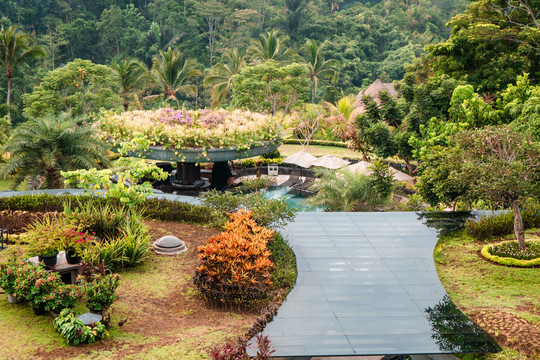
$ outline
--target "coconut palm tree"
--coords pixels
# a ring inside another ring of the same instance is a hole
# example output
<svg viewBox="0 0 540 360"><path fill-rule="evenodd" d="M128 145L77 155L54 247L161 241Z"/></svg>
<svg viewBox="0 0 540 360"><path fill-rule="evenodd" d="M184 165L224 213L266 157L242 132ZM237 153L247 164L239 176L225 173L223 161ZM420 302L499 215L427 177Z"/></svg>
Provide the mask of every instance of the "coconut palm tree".
<svg viewBox="0 0 540 360"><path fill-rule="evenodd" d="M211 86L212 107L217 107L222 103L229 93L231 81L235 75L239 74L240 70L246 65L245 59L245 53L239 52L237 48L232 49L228 49L223 53L222 58L223 62L213 66L209 75L205 78L204 83L205 86Z"/></svg>
<svg viewBox="0 0 540 360"><path fill-rule="evenodd" d="M182 53L177 49L172 50L170 46L166 52L161 50L154 57L151 72L157 84L164 93L166 101L170 101L174 100L178 103L177 93L182 93L187 94L196 92L196 86L187 83L193 79L202 75L202 72L196 68L197 64L195 60L184 57Z"/></svg>
<svg viewBox="0 0 540 360"><path fill-rule="evenodd" d="M15 129L12 136L2 150L12 155L0 170L0 177L6 177L16 172L13 185L14 190L27 177L45 177L45 184L47 188L61 188L61 171L93 168L100 163L107 164L106 149L104 143L95 137L93 128L82 123L82 118L72 118L69 113L63 113L59 115L49 115L43 118L32 119L22 124Z"/></svg>
<svg viewBox="0 0 540 360"><path fill-rule="evenodd" d="M289 39L289 37L285 35L280 35L278 31L272 30L265 34L260 35L259 39L252 39L249 47L247 51L251 56L252 60L257 61L264 62L269 60L282 61L286 60L294 56L295 54L294 50L285 47Z"/></svg>
<svg viewBox="0 0 540 360"><path fill-rule="evenodd" d="M312 103L315 103L315 98L317 91L318 81L320 80L331 86L330 81L335 78L337 73L336 68L341 63L337 60L333 59L325 60L322 55L322 51L327 44L326 40L323 44L318 44L316 40L308 39L304 47L307 53L307 58L305 61L309 70L309 75L311 82Z"/></svg>
<svg viewBox="0 0 540 360"><path fill-rule="evenodd" d="M140 61L136 59L126 58L111 64L111 67L118 76L120 85L120 94L123 100L123 106L125 111L127 111L129 106L129 99L134 96L141 87L146 83L151 80L151 78L145 65Z"/></svg>
<svg viewBox="0 0 540 360"><path fill-rule="evenodd" d="M20 26L11 26L6 29L2 26L0 30L0 66L5 68L5 72L7 80L7 98L8 120L11 120L10 102L11 94L11 82L15 74L15 69L19 64L33 60L41 57L45 57L45 51L41 46L33 45L34 39L29 34L19 30Z"/></svg>

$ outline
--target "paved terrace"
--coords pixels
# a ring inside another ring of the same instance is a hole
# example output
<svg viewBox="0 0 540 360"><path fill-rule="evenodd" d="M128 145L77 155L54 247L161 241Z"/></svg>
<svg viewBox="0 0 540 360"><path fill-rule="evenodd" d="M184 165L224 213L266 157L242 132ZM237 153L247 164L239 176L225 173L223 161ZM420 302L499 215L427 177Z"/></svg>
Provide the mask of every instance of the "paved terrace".
<svg viewBox="0 0 540 360"><path fill-rule="evenodd" d="M416 213L298 213L295 221L287 226L284 232L297 257L298 277L296 285L290 293L274 319L264 330L276 350L275 357L308 359L312 357L379 355L443 354L477 352L498 352L499 348L492 338L457 309L448 297L439 280L433 261L433 251L438 239L436 230L425 225Z"/></svg>

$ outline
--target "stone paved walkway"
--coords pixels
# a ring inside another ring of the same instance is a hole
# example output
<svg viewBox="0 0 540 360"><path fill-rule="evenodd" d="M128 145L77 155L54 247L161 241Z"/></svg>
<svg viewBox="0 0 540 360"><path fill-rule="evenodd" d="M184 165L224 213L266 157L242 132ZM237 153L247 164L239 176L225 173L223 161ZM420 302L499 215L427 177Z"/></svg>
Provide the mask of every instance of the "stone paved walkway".
<svg viewBox="0 0 540 360"><path fill-rule="evenodd" d="M276 350L275 357L318 357L362 355L435 354L471 352L497 352L498 347L491 337L460 312L449 299L437 276L432 254L438 240L436 230L426 226L416 213L298 213L295 221L287 226L284 233L297 257L298 271L297 283L276 315L264 330Z"/></svg>

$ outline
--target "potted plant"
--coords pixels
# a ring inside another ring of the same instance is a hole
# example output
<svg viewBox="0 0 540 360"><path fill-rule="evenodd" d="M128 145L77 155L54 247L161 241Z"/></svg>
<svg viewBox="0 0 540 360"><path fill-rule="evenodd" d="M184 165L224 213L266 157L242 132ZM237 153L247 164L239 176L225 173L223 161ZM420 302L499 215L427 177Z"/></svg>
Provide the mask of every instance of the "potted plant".
<svg viewBox="0 0 540 360"><path fill-rule="evenodd" d="M45 216L44 218L36 222L28 227L28 231L20 237L20 241L28 242L30 253L38 256L39 262L43 262L48 269L50 269L56 264L58 251L60 246L60 241L62 233L65 227L64 225L58 216Z"/></svg>
<svg viewBox="0 0 540 360"><path fill-rule="evenodd" d="M44 296L52 292L51 283L57 279L59 280L58 274L49 272L40 266L35 265L29 262L26 262L17 268L15 283L15 293L17 297L28 301L31 305L36 315L41 315L46 313Z"/></svg>
<svg viewBox="0 0 540 360"><path fill-rule="evenodd" d="M16 283L15 282L16 278L17 266L17 261L14 259L10 259L8 262L0 264L0 286L8 295L8 301L11 303L17 303L18 300L15 294L15 287Z"/></svg>
<svg viewBox="0 0 540 360"><path fill-rule="evenodd" d="M60 241L64 250L66 255L66 259L67 263L72 264L78 264L81 260L81 255L85 248L90 245L94 236L85 233L80 231L75 227L71 227L63 232L62 238Z"/></svg>

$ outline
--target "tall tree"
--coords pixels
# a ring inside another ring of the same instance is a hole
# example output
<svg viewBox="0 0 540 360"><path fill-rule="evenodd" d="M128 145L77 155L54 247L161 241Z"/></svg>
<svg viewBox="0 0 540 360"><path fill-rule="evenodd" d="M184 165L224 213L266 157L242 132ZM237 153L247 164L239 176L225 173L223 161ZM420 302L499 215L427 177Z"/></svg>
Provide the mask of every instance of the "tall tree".
<svg viewBox="0 0 540 360"><path fill-rule="evenodd" d="M126 58L111 64L111 67L118 77L120 86L120 96L122 97L124 110L128 112L129 103L129 99L134 96L137 91L146 83L151 80L151 78L145 65L139 60L130 58Z"/></svg>
<svg viewBox="0 0 540 360"><path fill-rule="evenodd" d="M229 93L231 82L234 76L240 73L240 70L244 67L246 63L244 59L246 53L239 52L238 48L228 49L223 53L222 58L223 62L213 66L209 75L205 78L204 83L205 86L211 86L212 107L217 107L223 102Z"/></svg>
<svg viewBox="0 0 540 360"><path fill-rule="evenodd" d="M428 169L433 166L438 167L450 168L447 179L442 179L465 190L457 198L472 203L481 200L494 207L511 207L514 215L514 232L521 249L525 249L524 228L520 212L520 203L528 197L539 195L540 187L540 143L536 141L526 132L517 131L508 125L504 125L462 132L453 138L454 145L443 150L440 155L442 160L438 165L428 162L423 166Z"/></svg>
<svg viewBox="0 0 540 360"><path fill-rule="evenodd" d="M0 170L0 177L5 177L16 172L13 184L14 189L27 177L44 176L46 188L61 188L61 171L81 169L89 169L97 166L100 162L106 164L108 161L105 155L106 149L103 143L95 137L93 129L87 125L83 125L82 118L71 118L67 112L59 115L49 115L44 118L32 119L22 124L15 129L13 135L3 149L13 155Z"/></svg>
<svg viewBox="0 0 540 360"><path fill-rule="evenodd" d="M311 80L311 99L312 103L315 103L315 98L317 93L318 81L320 80L326 83L327 85L332 86L330 82L337 74L336 68L339 66L339 61L334 59L325 60L322 54L322 52L327 43L320 44L316 41L312 39L308 39L304 47L307 53L306 59L305 59L309 72L309 76Z"/></svg>
<svg viewBox="0 0 540 360"><path fill-rule="evenodd" d="M18 26L11 26L6 29L2 26L0 32L0 65L5 68L5 72L7 80L7 98L6 102L8 110L8 121L11 121L11 111L10 106L11 88L12 80L14 76L14 68L20 64L26 62L28 62L41 57L45 57L45 51L41 46L33 45L34 39L28 34L22 31L20 31Z"/></svg>
<svg viewBox="0 0 540 360"><path fill-rule="evenodd" d="M213 63L215 45L218 33L218 30L222 23L224 18L229 15L229 11L227 7L225 7L223 3L215 0L210 0L208 1L198 1L196 4L196 9L198 14L204 18L206 23L208 27L208 31L206 33L208 40L208 48L210 57L209 62L211 67Z"/></svg>
<svg viewBox="0 0 540 360"><path fill-rule="evenodd" d="M264 62L269 60L280 61L287 60L295 54L294 50L286 47L289 37L285 35L281 35L277 30L273 30L265 34L260 35L259 39L252 39L250 46L247 51L248 53L254 61Z"/></svg>
<svg viewBox="0 0 540 360"><path fill-rule="evenodd" d="M170 101L174 100L178 103L177 93L185 93L183 94L195 93L196 89L195 85L187 84L192 80L202 75L202 72L197 67L196 61L185 57L179 50L175 49L174 50L169 47L167 51L160 50L154 57L151 72L154 77L157 84L162 90L166 100Z"/></svg>

